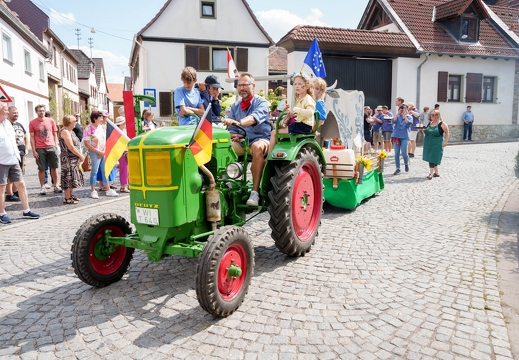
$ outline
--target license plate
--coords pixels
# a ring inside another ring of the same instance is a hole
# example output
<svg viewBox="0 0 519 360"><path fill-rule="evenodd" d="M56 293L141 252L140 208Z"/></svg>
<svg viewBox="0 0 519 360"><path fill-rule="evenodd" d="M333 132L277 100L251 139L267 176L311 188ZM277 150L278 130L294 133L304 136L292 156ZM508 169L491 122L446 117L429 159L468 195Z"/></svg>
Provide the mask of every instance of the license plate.
<svg viewBox="0 0 519 360"><path fill-rule="evenodd" d="M144 224L153 225L159 225L159 216L158 209L143 208L137 207L136 206L135 210L137 222Z"/></svg>

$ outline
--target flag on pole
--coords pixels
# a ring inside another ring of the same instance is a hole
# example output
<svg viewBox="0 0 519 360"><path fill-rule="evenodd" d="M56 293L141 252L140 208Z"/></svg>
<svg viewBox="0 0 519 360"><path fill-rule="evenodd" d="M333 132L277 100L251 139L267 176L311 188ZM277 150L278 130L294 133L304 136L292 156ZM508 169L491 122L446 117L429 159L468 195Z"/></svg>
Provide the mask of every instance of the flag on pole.
<svg viewBox="0 0 519 360"><path fill-rule="evenodd" d="M235 64L229 49L226 50L228 51L227 58L228 65L227 70L228 74L228 78L233 78L238 77L238 71Z"/></svg>
<svg viewBox="0 0 519 360"><path fill-rule="evenodd" d="M188 147L190 148L193 155L198 166L204 165L206 163L211 159L212 149L212 125L211 121L207 117L211 107L210 103L198 124Z"/></svg>
<svg viewBox="0 0 519 360"><path fill-rule="evenodd" d="M105 174L110 174L110 173L127 148L127 145L130 139L128 137L119 127L109 120L107 120L106 129L106 143L104 157Z"/></svg>
<svg viewBox="0 0 519 360"><path fill-rule="evenodd" d="M308 65L312 70L314 74L318 77L325 78L326 76L326 72L324 64L322 57L322 54L319 48L318 43L316 38L314 38L309 50L303 62Z"/></svg>

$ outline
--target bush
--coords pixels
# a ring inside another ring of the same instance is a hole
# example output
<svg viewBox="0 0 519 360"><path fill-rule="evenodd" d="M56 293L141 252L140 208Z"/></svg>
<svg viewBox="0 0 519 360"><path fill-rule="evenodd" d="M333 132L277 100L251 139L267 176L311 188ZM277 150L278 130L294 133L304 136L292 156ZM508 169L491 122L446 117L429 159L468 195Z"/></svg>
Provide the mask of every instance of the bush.
<svg viewBox="0 0 519 360"><path fill-rule="evenodd" d="M515 158L516 162L515 167L515 174L519 179L519 151Z"/></svg>

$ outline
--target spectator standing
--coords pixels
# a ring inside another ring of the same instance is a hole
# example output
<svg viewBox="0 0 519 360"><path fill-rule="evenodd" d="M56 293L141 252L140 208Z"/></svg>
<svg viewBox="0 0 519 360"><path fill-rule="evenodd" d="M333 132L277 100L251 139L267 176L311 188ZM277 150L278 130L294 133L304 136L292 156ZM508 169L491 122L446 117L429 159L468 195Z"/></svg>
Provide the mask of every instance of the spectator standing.
<svg viewBox="0 0 519 360"><path fill-rule="evenodd" d="M384 123L384 115L382 111L383 110L382 106L379 105L375 110L375 115L373 118L373 122L372 135L375 152L379 150L379 143L382 150L384 146L384 140L381 132L383 121Z"/></svg>
<svg viewBox="0 0 519 360"><path fill-rule="evenodd" d="M439 177L438 167L441 163L443 153L443 149L447 146L449 138L449 130L447 125L442 121L440 113L437 109L430 112L431 122L424 131L424 135L423 160L429 162L429 174L426 178L430 180L434 177Z"/></svg>
<svg viewBox="0 0 519 360"><path fill-rule="evenodd" d="M393 125L393 121L394 115L388 110L388 106L384 105L383 107L382 105L383 118L383 122L381 127L384 141L384 146L386 153L390 153L392 148L391 141L391 137L393 130L394 126Z"/></svg>
<svg viewBox="0 0 519 360"><path fill-rule="evenodd" d="M100 183L100 191L106 191L106 195L115 197L119 195L113 190L117 188L112 184L115 180L117 175L117 171L115 167L114 167L109 174L105 174L104 163L104 157L102 157L99 166L98 174L97 175L97 179ZM106 143L106 127L107 121L110 117L110 113L106 110L101 110L103 117L101 124L103 131L103 140L104 138L103 146L103 150Z"/></svg>
<svg viewBox="0 0 519 360"><path fill-rule="evenodd" d="M7 120L8 107L6 103L0 102L0 223L8 224L12 222L6 212L5 205L5 197L4 197L6 186L8 181L12 182L17 187L19 196L23 208L22 217L30 219L38 219L40 216L30 210L29 206L27 193L20 166L21 160L19 150L17 146L15 132L10 121Z"/></svg>
<svg viewBox="0 0 519 360"><path fill-rule="evenodd" d="M471 106L470 105L466 108L467 110L463 113L462 117L463 123L464 121L464 126L463 141L473 141L472 138L472 130L474 119L474 114L471 110Z"/></svg>
<svg viewBox="0 0 519 360"><path fill-rule="evenodd" d="M372 135L371 133L372 129L372 124L373 120L372 115L372 111L370 107L368 106L364 106L364 141L365 139L364 146L364 152L368 152L370 148L372 140Z"/></svg>
<svg viewBox="0 0 519 360"><path fill-rule="evenodd" d="M429 107L425 107L424 106L423 111L420 115L420 125L427 125L429 121Z"/></svg>
<svg viewBox="0 0 519 360"><path fill-rule="evenodd" d="M23 175L25 175L25 155L28 148L28 137L25 129L21 123L17 122L19 116L17 108L14 106L9 106L8 111L7 118L11 123L15 133L17 147L18 147L20 158L20 162L19 164ZM20 201L17 190L13 183L8 182L6 189L6 201L11 202Z"/></svg>
<svg viewBox="0 0 519 360"><path fill-rule="evenodd" d="M246 204L250 206L259 206L259 188L263 169L265 162L264 158L268 152L271 128L269 120L269 104L264 98L254 94L255 88L254 77L249 73L242 73L238 79L237 88L241 100L234 103L231 107L231 112L228 119L222 121L223 125L231 126L235 124L240 124L247 132L249 138L250 144L249 152L252 156L252 168L253 188ZM238 156L244 155L244 150L241 142L243 137L239 130L231 127L229 130L231 134L232 146Z"/></svg>
<svg viewBox="0 0 519 360"><path fill-rule="evenodd" d="M154 115L152 111L148 109L143 110L142 119L142 128L143 132L148 132L157 128L158 127L156 123L153 120Z"/></svg>
<svg viewBox="0 0 519 360"><path fill-rule="evenodd" d="M412 116L407 113L408 108L406 104L402 104L398 110L398 114L396 119L392 136L392 141L393 139L395 150L395 158L396 172L395 170L394 175L400 174L400 152L403 158L406 172L410 171L409 170L409 160L407 151L409 142L409 135L413 120Z"/></svg>
<svg viewBox="0 0 519 360"><path fill-rule="evenodd" d="M128 185L129 183L128 162L127 155L128 151L126 149L125 151L119 160L119 172L120 186L121 184L120 191L122 193L129 193ZM126 134L127 133L126 128L126 121L124 116L120 116L116 118L115 125L118 126L121 131Z"/></svg>
<svg viewBox="0 0 519 360"><path fill-rule="evenodd" d="M416 140L418 132L418 126L420 122L420 113L418 109L414 105L411 101L407 104L408 108L408 114L412 116L412 124L410 134L409 136L408 155L410 158L414 158L414 154L416 149Z"/></svg>
<svg viewBox="0 0 519 360"><path fill-rule="evenodd" d="M103 116L100 111L93 111L90 116L90 123L84 131L84 144L88 151L91 161L91 168L89 182L91 189L91 198L95 199L99 198L97 191L95 189L100 162L104 154L105 138L103 138L103 131L101 123Z"/></svg>
<svg viewBox="0 0 519 360"><path fill-rule="evenodd" d="M81 117L79 113L76 113L74 116L76 121L75 124L75 125L72 131L73 131L81 143L83 139L83 129L81 125Z"/></svg>
<svg viewBox="0 0 519 360"><path fill-rule="evenodd" d="M174 93L174 98L175 108L178 114L178 121L179 125L191 125L196 123L196 118L190 115L194 114L200 117L205 113L202 99L201 98L200 93L194 86L197 81L197 75L196 70L192 67L188 66L181 72L181 81L183 82L183 86L177 87Z"/></svg>
<svg viewBox="0 0 519 360"><path fill-rule="evenodd" d="M31 137L31 146L36 163L38 167L38 175L41 188L40 192L41 196L46 194L45 181L45 169L47 160L49 160L51 177L54 184L54 193L61 193L62 190L58 184L58 171L59 163L57 151L57 127L55 121L49 117L45 117L45 105L38 105L34 108L38 116L29 123L29 130Z"/></svg>
<svg viewBox="0 0 519 360"><path fill-rule="evenodd" d="M84 155L82 154L80 141L73 130L77 122L76 118L71 115L65 115L62 120L63 127L59 132L59 143L61 150L60 158L61 164L61 182L64 192L64 197L63 204L78 204L79 199L73 195L73 190L84 186L84 180L83 173L80 171L79 166L84 160Z"/></svg>

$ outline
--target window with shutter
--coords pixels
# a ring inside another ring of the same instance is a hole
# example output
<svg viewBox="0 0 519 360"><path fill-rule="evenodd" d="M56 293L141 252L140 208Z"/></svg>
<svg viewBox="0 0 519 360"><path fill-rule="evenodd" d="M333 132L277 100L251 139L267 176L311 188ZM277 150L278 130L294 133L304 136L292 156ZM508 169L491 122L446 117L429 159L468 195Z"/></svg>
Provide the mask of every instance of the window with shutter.
<svg viewBox="0 0 519 360"><path fill-rule="evenodd" d="M167 117L173 114L173 110L172 112L173 106L173 98L172 93L168 91L169 92L159 92L159 96L160 116L163 117Z"/></svg>
<svg viewBox="0 0 519 360"><path fill-rule="evenodd" d="M248 49L246 48L237 48L236 66L238 71L243 72L247 72L248 70Z"/></svg>
<svg viewBox="0 0 519 360"><path fill-rule="evenodd" d="M190 66L196 69L198 68L198 47L196 46L192 46L186 45L185 51L186 53L186 67Z"/></svg>
<svg viewBox="0 0 519 360"><path fill-rule="evenodd" d="M195 68L196 70L201 71L209 71L210 69L210 48L208 47L199 47L199 63L197 68Z"/></svg>
<svg viewBox="0 0 519 360"><path fill-rule="evenodd" d="M466 102L475 102L479 103L482 99L482 86L483 74L477 73L467 73L466 82Z"/></svg>
<svg viewBox="0 0 519 360"><path fill-rule="evenodd" d="M446 102L447 100L448 80L448 72L438 72L438 80L437 97L437 101L440 102Z"/></svg>

